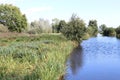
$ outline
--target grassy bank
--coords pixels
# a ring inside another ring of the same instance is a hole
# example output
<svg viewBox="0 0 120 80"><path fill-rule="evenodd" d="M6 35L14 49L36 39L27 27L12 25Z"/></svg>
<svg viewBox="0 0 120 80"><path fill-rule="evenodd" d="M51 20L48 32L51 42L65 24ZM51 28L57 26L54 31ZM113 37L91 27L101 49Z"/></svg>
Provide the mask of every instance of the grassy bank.
<svg viewBox="0 0 120 80"><path fill-rule="evenodd" d="M12 37L1 38L0 41L0 80L56 80L60 77L59 76L63 74L65 69L65 62L66 58L69 54L71 51L73 47L71 42L66 40L63 36L59 35L55 35L51 34L52 35L44 34L43 35L37 36L30 36L14 37L16 36Z"/></svg>

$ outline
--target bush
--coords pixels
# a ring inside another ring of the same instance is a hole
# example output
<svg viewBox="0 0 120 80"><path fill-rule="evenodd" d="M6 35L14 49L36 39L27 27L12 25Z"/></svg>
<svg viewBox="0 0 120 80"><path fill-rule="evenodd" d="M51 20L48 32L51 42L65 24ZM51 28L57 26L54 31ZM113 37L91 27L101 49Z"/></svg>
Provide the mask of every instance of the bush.
<svg viewBox="0 0 120 80"><path fill-rule="evenodd" d="M29 27L30 29L30 34L31 32L34 33L38 33L36 34L43 33L52 33L52 29L51 25L50 25L48 20L40 19L38 21L34 20L36 21L31 22Z"/></svg>
<svg viewBox="0 0 120 80"><path fill-rule="evenodd" d="M79 44L82 40L82 36L84 35L86 27L85 28L85 24L83 20L78 17L74 14L73 14L70 21L69 21L67 25L63 27L61 32L62 32L65 37L70 40L77 42Z"/></svg>
<svg viewBox="0 0 120 80"><path fill-rule="evenodd" d="M89 23L87 30L88 28L87 32L90 34L91 38L93 36L97 36L98 32L98 30L97 21L95 20L90 20Z"/></svg>
<svg viewBox="0 0 120 80"><path fill-rule="evenodd" d="M116 34L116 37L119 38L120 38L120 34Z"/></svg>
<svg viewBox="0 0 120 80"><path fill-rule="evenodd" d="M8 26L5 26L1 24L0 25L0 32L8 32L9 31L7 27Z"/></svg>
<svg viewBox="0 0 120 80"><path fill-rule="evenodd" d="M32 29L27 32L27 33L32 34L39 34L43 32L41 31L43 30L39 29L35 28L37 29Z"/></svg>
<svg viewBox="0 0 120 80"><path fill-rule="evenodd" d="M84 33L83 37L81 38L84 40L86 40L91 37L90 36L88 33Z"/></svg>
<svg viewBox="0 0 120 80"><path fill-rule="evenodd" d="M103 31L103 35L106 36L116 36L116 33L114 28L110 27L111 28L107 28Z"/></svg>
<svg viewBox="0 0 120 80"><path fill-rule="evenodd" d="M117 27L115 31L116 31L116 37L119 38L120 38L120 26L118 27Z"/></svg>
<svg viewBox="0 0 120 80"><path fill-rule="evenodd" d="M22 32L22 30L26 29L27 27L27 20L25 15L21 13L20 9L18 7L14 6L11 4L0 4L0 14L4 14L2 15L0 15L0 20L5 20L1 23L8 26L9 31Z"/></svg>

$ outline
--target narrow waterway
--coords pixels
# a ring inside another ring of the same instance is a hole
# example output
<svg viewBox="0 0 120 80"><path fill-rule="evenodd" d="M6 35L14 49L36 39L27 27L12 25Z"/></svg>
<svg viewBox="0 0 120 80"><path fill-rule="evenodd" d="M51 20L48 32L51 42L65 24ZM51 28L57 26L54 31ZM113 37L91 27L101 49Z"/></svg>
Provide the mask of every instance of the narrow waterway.
<svg viewBox="0 0 120 80"><path fill-rule="evenodd" d="M98 36L100 37L91 38L82 42L81 45L73 49L73 50L70 55L66 64L67 66L66 73L64 78L66 79L64 80L120 80L120 40L114 37L106 37Z"/></svg>

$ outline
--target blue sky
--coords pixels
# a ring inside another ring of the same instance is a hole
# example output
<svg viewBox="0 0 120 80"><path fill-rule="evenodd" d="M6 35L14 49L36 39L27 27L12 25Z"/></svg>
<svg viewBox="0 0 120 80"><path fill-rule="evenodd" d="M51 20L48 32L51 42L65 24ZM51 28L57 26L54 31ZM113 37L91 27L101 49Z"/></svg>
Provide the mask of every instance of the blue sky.
<svg viewBox="0 0 120 80"><path fill-rule="evenodd" d="M119 6L120 0L0 0L0 3L10 3L18 7L19 7L22 12L22 13L26 14L27 18L29 22L36 20L38 20L40 18L48 19L51 23L51 20L54 18L63 19L67 21L69 20L73 12L74 13L75 13L88 24L88 21L92 19L96 19L98 21L98 25L105 24L110 27L118 27L120 24L120 4Z"/></svg>

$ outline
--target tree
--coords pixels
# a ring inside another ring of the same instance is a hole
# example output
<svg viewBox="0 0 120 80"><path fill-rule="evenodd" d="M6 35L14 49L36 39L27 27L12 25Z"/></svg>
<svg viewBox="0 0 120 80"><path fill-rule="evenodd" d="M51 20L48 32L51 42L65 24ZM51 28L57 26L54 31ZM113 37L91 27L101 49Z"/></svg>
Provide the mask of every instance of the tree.
<svg viewBox="0 0 120 80"><path fill-rule="evenodd" d="M7 26L5 26L2 24L0 24L0 32L8 32L8 30Z"/></svg>
<svg viewBox="0 0 120 80"><path fill-rule="evenodd" d="M62 28L66 26L66 22L63 20L62 19L59 23L58 28L57 26L57 31L60 32L61 32Z"/></svg>
<svg viewBox="0 0 120 80"><path fill-rule="evenodd" d="M10 4L1 4L0 7L0 20L2 20L2 24L9 27L8 28L10 31L23 32L21 31L27 28L27 21L26 16L21 13L19 8Z"/></svg>
<svg viewBox="0 0 120 80"><path fill-rule="evenodd" d="M116 37L119 38L120 38L120 26L119 26L115 29L116 33Z"/></svg>
<svg viewBox="0 0 120 80"><path fill-rule="evenodd" d="M97 27L97 21L95 20L91 20L90 19L89 24L88 26Z"/></svg>
<svg viewBox="0 0 120 80"><path fill-rule="evenodd" d="M67 25L62 28L62 32L65 37L70 40L77 42L79 44L82 40L82 38L85 32L85 28L86 29L84 21L81 19L75 14L73 14L70 20Z"/></svg>
<svg viewBox="0 0 120 80"><path fill-rule="evenodd" d="M88 33L90 37L93 36L93 28L91 27L87 27L86 32L87 33Z"/></svg>
<svg viewBox="0 0 120 80"><path fill-rule="evenodd" d="M51 26L49 22L49 20L47 20L40 18L39 21L39 25L41 28L43 33L48 33L52 32Z"/></svg>
<svg viewBox="0 0 120 80"><path fill-rule="evenodd" d="M92 32L89 31L88 33L91 33L90 36L97 36L98 30L97 21L95 20L91 20L89 21L88 30L90 26L92 30L91 29Z"/></svg>
<svg viewBox="0 0 120 80"><path fill-rule="evenodd" d="M108 28L107 28L103 31L103 35L106 36L116 36L116 33L114 28L110 27Z"/></svg>
<svg viewBox="0 0 120 80"><path fill-rule="evenodd" d="M107 27L105 24L103 24L99 26L100 31L102 34Z"/></svg>
<svg viewBox="0 0 120 80"><path fill-rule="evenodd" d="M31 34L37 34L35 33L39 34L37 33L42 33L42 29L40 25L39 21L36 21L36 20L30 23L30 30L27 32Z"/></svg>
<svg viewBox="0 0 120 80"><path fill-rule="evenodd" d="M36 20L32 22L31 21L30 28L31 28L30 32L35 33L43 33L41 32L45 33L49 33L52 32L51 25L50 25L48 20L45 20L41 18L37 21L38 20Z"/></svg>
<svg viewBox="0 0 120 80"><path fill-rule="evenodd" d="M55 32L59 33L58 26L60 21L58 20L60 19L55 18L53 19L52 20L52 32L55 33Z"/></svg>

